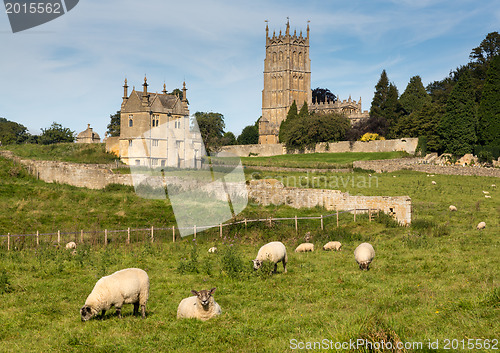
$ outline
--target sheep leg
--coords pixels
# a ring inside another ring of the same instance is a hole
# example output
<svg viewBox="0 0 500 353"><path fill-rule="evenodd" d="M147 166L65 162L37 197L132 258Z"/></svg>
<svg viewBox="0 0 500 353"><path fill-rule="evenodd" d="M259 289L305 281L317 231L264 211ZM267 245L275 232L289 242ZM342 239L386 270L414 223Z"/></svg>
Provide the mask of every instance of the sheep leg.
<svg viewBox="0 0 500 353"><path fill-rule="evenodd" d="M134 303L133 316L134 314L134 316L138 314L139 307L139 303Z"/></svg>
<svg viewBox="0 0 500 353"><path fill-rule="evenodd" d="M286 265L286 261L284 260L282 261L284 268L284 273L287 273Z"/></svg>
<svg viewBox="0 0 500 353"><path fill-rule="evenodd" d="M107 310L102 310L101 315L101 319L105 319L104 318L106 311Z"/></svg>
<svg viewBox="0 0 500 353"><path fill-rule="evenodd" d="M274 266L274 271L272 272L276 273L277 271L277 263L275 263Z"/></svg>
<svg viewBox="0 0 500 353"><path fill-rule="evenodd" d="M121 313L121 309L122 308L118 307L116 308L116 312L118 316L118 318L122 318Z"/></svg>
<svg viewBox="0 0 500 353"><path fill-rule="evenodd" d="M145 305L141 305L141 317L144 319L146 317L145 312Z"/></svg>

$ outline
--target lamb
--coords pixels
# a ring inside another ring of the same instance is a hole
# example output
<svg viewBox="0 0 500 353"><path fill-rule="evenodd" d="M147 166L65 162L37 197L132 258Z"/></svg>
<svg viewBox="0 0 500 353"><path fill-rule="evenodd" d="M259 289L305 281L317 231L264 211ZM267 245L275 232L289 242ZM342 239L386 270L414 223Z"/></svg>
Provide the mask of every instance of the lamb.
<svg viewBox="0 0 500 353"><path fill-rule="evenodd" d="M482 194L489 194L489 192L487 191L483 191L485 190L481 191L484 193Z"/></svg>
<svg viewBox="0 0 500 353"><path fill-rule="evenodd" d="M436 185L437 184L436 181L432 181L432 183L431 181L432 185Z"/></svg>
<svg viewBox="0 0 500 353"><path fill-rule="evenodd" d="M76 249L76 243L72 241L70 242L68 242L65 247L65 248L69 250L70 249Z"/></svg>
<svg viewBox="0 0 500 353"><path fill-rule="evenodd" d="M453 205L450 205L449 208L449 210L453 212L453 211L457 211L457 207Z"/></svg>
<svg viewBox="0 0 500 353"><path fill-rule="evenodd" d="M263 261L269 260L274 263L274 272L278 271L277 270L277 263L281 261L283 264L284 269L284 273L287 273L286 264L288 260L287 255L286 248L283 243L277 241L266 244L259 249L256 259L252 260L253 264L255 270L259 269L262 265Z"/></svg>
<svg viewBox="0 0 500 353"><path fill-rule="evenodd" d="M108 276L103 277L98 280L89 296L87 298L85 304L80 310L82 321L86 321L97 315L101 310L103 318L106 311L114 305L119 318L121 318L121 309L123 304L133 304L134 308L133 312L136 316L140 305L142 318L145 318L145 309L149 294L149 278L147 274L144 270L136 268L128 268L116 272Z"/></svg>
<svg viewBox="0 0 500 353"><path fill-rule="evenodd" d="M217 248L214 246L215 247L211 247L208 251L210 253L216 253L217 252Z"/></svg>
<svg viewBox="0 0 500 353"><path fill-rule="evenodd" d="M217 288L213 288L209 290L203 290L199 291L193 290L190 292L195 295L190 297L183 299L180 303L178 307L177 314L177 319L184 318L195 318L204 321L221 314L221 308L219 304L213 299L213 294Z"/></svg>
<svg viewBox="0 0 500 353"><path fill-rule="evenodd" d="M367 243L362 243L356 248L354 252L356 262L360 265L359 266L360 270L369 270L369 267L375 256L375 252L371 244Z"/></svg>
<svg viewBox="0 0 500 353"><path fill-rule="evenodd" d="M478 224L476 228L479 229L477 230L485 229L486 225L486 224L485 222L481 222L479 223Z"/></svg>
<svg viewBox="0 0 500 353"><path fill-rule="evenodd" d="M485 198L491 198L491 196L489 195L485 195Z"/></svg>
<svg viewBox="0 0 500 353"><path fill-rule="evenodd" d="M310 243L301 243L295 250L295 252L303 252L314 251L314 244Z"/></svg>
<svg viewBox="0 0 500 353"><path fill-rule="evenodd" d="M341 251L342 244L340 242L336 241L330 241L323 246L323 250L330 250Z"/></svg>

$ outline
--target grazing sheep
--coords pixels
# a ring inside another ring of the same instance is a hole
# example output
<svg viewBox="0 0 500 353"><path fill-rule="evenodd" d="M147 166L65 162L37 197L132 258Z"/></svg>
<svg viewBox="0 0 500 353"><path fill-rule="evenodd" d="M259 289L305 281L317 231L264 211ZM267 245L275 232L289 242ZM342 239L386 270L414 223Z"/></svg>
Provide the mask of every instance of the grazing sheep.
<svg viewBox="0 0 500 353"><path fill-rule="evenodd" d="M453 205L450 205L449 208L449 210L453 212L453 211L457 211L457 207Z"/></svg>
<svg viewBox="0 0 500 353"><path fill-rule="evenodd" d="M486 194L485 195L490 193L487 191L483 191L485 190L481 191L484 193L482 194Z"/></svg>
<svg viewBox="0 0 500 353"><path fill-rule="evenodd" d="M287 273L286 264L288 260L286 250L284 244L278 241L271 242L266 244L259 249L256 259L252 260L253 264L255 270L259 269L262 265L263 261L269 260L274 263L274 272L278 271L277 270L277 263L281 261L283 264L284 269L284 273Z"/></svg>
<svg viewBox="0 0 500 353"><path fill-rule="evenodd" d="M309 242L310 241L312 237L310 232L307 232L305 235L305 242Z"/></svg>
<svg viewBox="0 0 500 353"><path fill-rule="evenodd" d="M87 321L102 311L102 317L111 306L115 306L117 314L121 319L121 308L123 304L134 304L134 315L138 313L139 305L140 305L142 318L145 318L145 309L149 294L149 278L146 272L141 269L135 268L128 268L116 272L108 276L103 277L98 280L92 291L86 300L85 304L80 310L82 321Z"/></svg>
<svg viewBox="0 0 500 353"><path fill-rule="evenodd" d="M481 222L479 223L478 224L476 228L479 229L477 230L485 229L486 225L486 224L485 222Z"/></svg>
<svg viewBox="0 0 500 353"><path fill-rule="evenodd" d="M310 243L301 243L295 250L295 252L303 252L314 251L314 244Z"/></svg>
<svg viewBox="0 0 500 353"><path fill-rule="evenodd" d="M491 186L492 188L496 188L496 184L492 184Z"/></svg>
<svg viewBox="0 0 500 353"><path fill-rule="evenodd" d="M323 246L323 250L330 250L341 251L341 247L342 247L341 243L337 241L331 241L329 242Z"/></svg>
<svg viewBox="0 0 500 353"><path fill-rule="evenodd" d="M76 243L72 241L70 242L68 242L65 247L67 249L76 249Z"/></svg>
<svg viewBox="0 0 500 353"><path fill-rule="evenodd" d="M193 290L190 292L195 295L190 297L183 299L180 303L178 307L177 314L177 319L184 318L195 318L204 321L221 314L221 309L219 304L214 301L213 294L217 288L213 288L209 290L203 290L199 291Z"/></svg>
<svg viewBox="0 0 500 353"><path fill-rule="evenodd" d="M432 185L436 185L437 184L436 181L432 181L432 183L431 181Z"/></svg>
<svg viewBox="0 0 500 353"><path fill-rule="evenodd" d="M355 249L354 253L356 262L359 264L359 268L362 270L369 270L369 267L375 256L375 252L371 244L367 243L362 243Z"/></svg>
<svg viewBox="0 0 500 353"><path fill-rule="evenodd" d="M217 252L217 248L214 246L215 247L211 247L208 251L210 253L216 253Z"/></svg>

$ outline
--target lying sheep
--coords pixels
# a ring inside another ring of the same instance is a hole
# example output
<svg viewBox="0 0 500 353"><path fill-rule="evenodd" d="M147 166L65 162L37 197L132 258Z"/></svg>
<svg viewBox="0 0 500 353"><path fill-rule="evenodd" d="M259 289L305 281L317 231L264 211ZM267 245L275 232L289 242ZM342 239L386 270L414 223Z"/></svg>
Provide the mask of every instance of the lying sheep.
<svg viewBox="0 0 500 353"><path fill-rule="evenodd" d="M355 249L354 253L356 262L359 264L359 268L362 270L369 270L369 267L375 256L375 252L371 244L367 243L362 243Z"/></svg>
<svg viewBox="0 0 500 353"><path fill-rule="evenodd" d="M76 249L76 243L72 241L70 242L68 242L65 247L67 249Z"/></svg>
<svg viewBox="0 0 500 353"><path fill-rule="evenodd" d="M457 210L456 206L452 205L450 205L449 208L449 210L453 212L453 211L457 211Z"/></svg>
<svg viewBox="0 0 500 353"><path fill-rule="evenodd" d="M330 250L341 251L341 247L342 247L341 243L337 241L330 241L323 246L323 250L329 251Z"/></svg>
<svg viewBox="0 0 500 353"><path fill-rule="evenodd" d="M476 228L479 229L477 230L485 229L486 225L486 224L485 222L481 222L479 223L478 224Z"/></svg>
<svg viewBox="0 0 500 353"><path fill-rule="evenodd" d="M483 191L485 190L481 191L484 193L482 194L489 194L489 192L487 191Z"/></svg>
<svg viewBox="0 0 500 353"><path fill-rule="evenodd" d="M301 243L295 250L295 252L305 252L314 251L314 244L310 243Z"/></svg>
<svg viewBox="0 0 500 353"><path fill-rule="evenodd" d="M492 184L491 186L492 188L496 188L496 184Z"/></svg>
<svg viewBox="0 0 500 353"><path fill-rule="evenodd" d="M178 306L177 315L177 319L184 318L195 318L204 321L221 314L221 309L218 303L216 303L213 297L213 294L217 288L213 288L209 290L203 290L199 291L193 290L190 292L195 295L182 300Z"/></svg>
<svg viewBox="0 0 500 353"><path fill-rule="evenodd" d="M208 251L210 253L216 253L217 252L217 248L214 246L215 247L211 247Z"/></svg>
<svg viewBox="0 0 500 353"><path fill-rule="evenodd" d="M436 185L437 184L436 181L432 181L432 183L431 181L432 185Z"/></svg>
<svg viewBox="0 0 500 353"><path fill-rule="evenodd" d="M253 264L255 270L259 269L262 265L263 261L269 260L274 263L274 272L278 271L277 270L277 263L281 261L283 264L284 269L284 273L287 273L286 264L288 260L286 250L284 244L278 241L271 242L266 244L259 249L256 259L252 260Z"/></svg>
<svg viewBox="0 0 500 353"><path fill-rule="evenodd" d="M491 198L491 195L485 195L485 198Z"/></svg>
<svg viewBox="0 0 500 353"><path fill-rule="evenodd" d="M82 321L86 321L97 315L101 310L103 318L106 312L114 305L119 318L121 318L121 309L123 304L134 304L134 315L138 314L139 305L140 305L142 318L145 318L145 309L149 294L149 278L146 272L141 269L135 268L128 268L116 272L108 276L103 277L98 280L92 291L86 300L85 304L80 310Z"/></svg>

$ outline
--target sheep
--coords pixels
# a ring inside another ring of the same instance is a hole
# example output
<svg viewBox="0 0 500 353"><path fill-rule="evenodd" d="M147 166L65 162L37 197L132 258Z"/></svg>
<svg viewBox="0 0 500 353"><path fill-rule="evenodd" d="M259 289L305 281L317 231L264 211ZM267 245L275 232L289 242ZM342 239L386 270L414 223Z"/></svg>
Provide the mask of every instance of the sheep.
<svg viewBox="0 0 500 353"><path fill-rule="evenodd" d="M354 252L356 262L360 265L359 266L360 270L369 270L369 267L375 256L375 252L371 244L367 243L362 243L356 248Z"/></svg>
<svg viewBox="0 0 500 353"><path fill-rule="evenodd" d="M449 207L449 211L453 211L451 212L456 211L457 211L457 207L453 205L450 205Z"/></svg>
<svg viewBox="0 0 500 353"><path fill-rule="evenodd" d="M119 318L121 318L121 309L123 304L133 304L134 308L133 312L136 316L140 305L142 318L145 318L145 309L149 294L149 278L147 274L144 270L136 268L128 268L116 272L108 276L103 277L97 281L92 291L85 301L85 305L80 310L82 321L86 321L97 315L101 310L103 318L106 311L114 305Z"/></svg>
<svg viewBox="0 0 500 353"><path fill-rule="evenodd" d="M489 194L489 192L487 191L483 191L485 190L481 191L484 193L482 194Z"/></svg>
<svg viewBox="0 0 500 353"><path fill-rule="evenodd" d="M217 248L214 246L215 247L211 247L208 251L210 253L216 253L217 252Z"/></svg>
<svg viewBox="0 0 500 353"><path fill-rule="evenodd" d="M476 228L479 229L477 230L485 229L486 225L486 224L485 222L481 222L479 223L478 224Z"/></svg>
<svg viewBox="0 0 500 353"><path fill-rule="evenodd" d="M492 184L491 186L492 188L496 188L496 184Z"/></svg>
<svg viewBox="0 0 500 353"><path fill-rule="evenodd" d="M491 195L485 195L485 198L491 198Z"/></svg>
<svg viewBox="0 0 500 353"><path fill-rule="evenodd" d="M288 261L287 255L286 248L283 243L277 241L266 244L259 249L256 259L252 260L253 264L255 270L259 269L262 265L263 261L268 260L274 263L274 271L276 274L277 268L277 263L281 261L283 264L285 274L287 272L286 265Z"/></svg>
<svg viewBox="0 0 500 353"><path fill-rule="evenodd" d="M342 244L340 242L336 241L330 241L323 246L323 250L330 250L341 251Z"/></svg>
<svg viewBox="0 0 500 353"><path fill-rule="evenodd" d="M436 181L432 181L432 183L431 181L432 185L436 185L437 184Z"/></svg>
<svg viewBox="0 0 500 353"><path fill-rule="evenodd" d="M177 314L177 319L184 318L194 318L199 319L203 321L207 321L211 318L221 314L221 308L219 304L214 300L213 295L216 289L217 288L213 288L209 290L203 290L199 291L193 290L190 292L195 295L190 297L183 299L180 303L178 307Z"/></svg>
<svg viewBox="0 0 500 353"><path fill-rule="evenodd" d="M65 248L69 250L70 249L76 249L76 243L72 241L70 242L68 242L65 247Z"/></svg>
<svg viewBox="0 0 500 353"><path fill-rule="evenodd" d="M301 243L295 250L295 252L303 252L314 251L314 244L310 243Z"/></svg>
<svg viewBox="0 0 500 353"><path fill-rule="evenodd" d="M312 237L310 232L307 232L305 235L305 242L309 242L310 241Z"/></svg>

